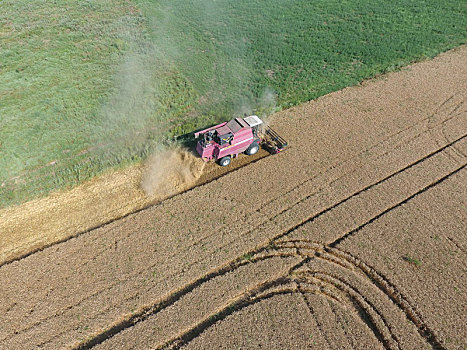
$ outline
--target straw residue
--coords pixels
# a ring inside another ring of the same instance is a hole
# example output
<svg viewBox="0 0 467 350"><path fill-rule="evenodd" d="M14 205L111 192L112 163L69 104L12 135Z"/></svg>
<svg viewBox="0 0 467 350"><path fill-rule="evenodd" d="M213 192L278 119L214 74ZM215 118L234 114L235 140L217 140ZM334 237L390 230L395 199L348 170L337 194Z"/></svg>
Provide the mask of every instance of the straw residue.
<svg viewBox="0 0 467 350"><path fill-rule="evenodd" d="M205 164L205 162L188 150L179 148L173 149L165 149L157 152L148 159L142 180L141 185L146 194L151 197L162 198L175 194L186 189L195 184L196 180L201 177Z"/></svg>

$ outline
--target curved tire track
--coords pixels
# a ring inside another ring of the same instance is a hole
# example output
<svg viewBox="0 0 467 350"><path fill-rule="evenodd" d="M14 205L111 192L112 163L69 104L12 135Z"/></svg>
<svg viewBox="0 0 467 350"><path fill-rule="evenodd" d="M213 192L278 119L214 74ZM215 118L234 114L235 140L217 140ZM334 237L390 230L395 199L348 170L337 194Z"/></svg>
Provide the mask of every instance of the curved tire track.
<svg viewBox="0 0 467 350"><path fill-rule="evenodd" d="M425 323L417 311L400 291L382 275L366 264L347 253L334 248L309 241L278 241L276 246L267 245L256 249L251 258L247 259L240 257L221 268L187 285L183 288L149 308L143 310L81 344L76 344L75 349L89 349L108 340L119 334L123 330L145 321L170 306L174 306L181 297L191 293L197 287L212 280L217 277L235 270L242 266L279 256L287 257L294 256L302 258L301 262L292 266L287 274L278 278L262 283L255 288L246 291L209 315L188 329L157 346L156 349L177 349L199 336L207 329L216 323L223 320L235 312L253 304L280 294L302 293L305 297L308 292L319 295L340 303L345 299L328 293L324 287L331 287L340 292L352 301L355 317L359 317L368 327L378 340L388 349L401 349L398 336L393 332L393 327L382 312L355 286L330 272L314 271L307 265L315 259L320 259L333 268L344 269L350 273L365 277L368 283L385 295L393 302L392 307L401 310L407 319L411 321L417 328L419 335L434 349L444 349L434 333ZM286 285L295 284L294 289Z"/></svg>

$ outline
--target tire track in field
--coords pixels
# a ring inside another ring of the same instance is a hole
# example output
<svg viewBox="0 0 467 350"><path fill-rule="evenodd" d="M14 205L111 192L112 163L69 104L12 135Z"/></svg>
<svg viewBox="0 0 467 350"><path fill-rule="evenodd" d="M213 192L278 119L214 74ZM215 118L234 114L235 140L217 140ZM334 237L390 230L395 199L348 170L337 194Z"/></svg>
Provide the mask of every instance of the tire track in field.
<svg viewBox="0 0 467 350"><path fill-rule="evenodd" d="M414 123L390 135L384 139L377 142L361 152L351 159L342 161L332 165L324 172L326 173L333 169L342 168L341 176L331 181L330 185L336 182L354 172L359 167L345 167L346 164L375 151L386 144L393 146L391 147L383 147L383 153L379 154L376 159L382 158L390 153L400 149L412 141L420 137L426 133L433 135L433 129L437 127L443 127L444 124L460 114L453 115L450 112L447 117L436 123L430 121L433 117L437 116L442 107L447 101L445 101L437 108L433 114ZM406 170L419 163L444 150L449 147L453 146L466 137L465 134L452 141L446 138L447 143L443 146L436 141L437 149L424 157L402 169L401 172ZM297 191L306 184L309 183L319 177L319 175L306 179L280 195L281 197L289 194L292 192ZM279 196L264 203L264 207L272 204ZM404 136L405 133L415 131L415 135L410 135ZM417 132L418 127L424 127L421 131ZM397 138L402 135L402 139L397 141Z"/></svg>
<svg viewBox="0 0 467 350"><path fill-rule="evenodd" d="M436 338L431 330L426 326L413 308L389 282L378 274L372 276L374 280L384 281L378 283L378 287L385 292L389 290L388 294L390 294L398 307L404 310L412 322L419 327L419 333L430 342L433 348L442 348L439 342ZM425 192L431 188L444 181L451 176L465 168L465 164L460 167L420 190L379 214L374 217L370 220L359 226L358 230L375 221L390 211L406 203L420 194ZM131 327L135 324L147 318L148 317L138 317L132 319L128 322L113 327L99 337L94 338L95 342L85 344L77 348L89 348L117 334L122 330ZM344 239L357 231L353 229L329 244L327 249L333 249ZM283 233L276 236L273 242L277 242L278 239L285 237L292 232L311 220L308 219ZM425 159L427 159L431 156L426 156L412 165L405 168L388 177L392 177L410 167L420 163ZM349 197L340 203L344 202L350 198L359 194L366 190L375 186L377 184L373 184ZM318 216L338 206L338 203L317 214ZM199 283L203 283L214 276L208 276L194 285L199 285ZM253 251L248 254L256 254L271 246L267 246L257 251ZM159 312L157 308L150 311L149 315ZM456 141L452 141L451 145L466 137L464 136ZM230 264L226 271L230 269L234 265ZM442 150L446 149L450 145L446 145ZM442 151L440 150L432 153L436 154ZM148 315L148 310L142 314ZM175 293L175 300L179 293ZM367 273L371 276L368 271L372 271L367 269ZM364 266L362 262L359 266ZM387 286L391 287L389 289L385 288ZM385 179L378 181L380 183ZM188 290L184 289L185 293Z"/></svg>
<svg viewBox="0 0 467 350"><path fill-rule="evenodd" d="M306 291L302 289L302 288L298 282L297 284L297 290L300 294L311 316L314 318L318 328L318 330L326 342L327 343L329 349L331 347L331 343L327 335L323 330L323 326L319 320L315 315L316 314L314 309L308 298L306 296ZM308 259L304 262L307 263L310 261L310 258L306 258Z"/></svg>
<svg viewBox="0 0 467 350"><path fill-rule="evenodd" d="M399 337L393 323L394 319L389 320L384 313L373 304L370 297L360 290L358 285L353 285L335 273L313 269L311 262L316 259L321 260L327 264L331 270L345 269L349 273L365 277L369 288L377 289L393 302L388 308L398 308L404 313L406 318L414 323L423 339L435 349L443 348L431 330L427 327L407 300L388 280L369 266L350 255L337 249L315 243L302 241L299 245L295 242L282 242L272 249L268 246L259 248L254 256L249 260L242 259L231 263L228 268L218 270L209 277L195 281L190 288L184 290L185 295L193 292L196 286L205 283L209 283L211 279L234 270L245 264L254 264L259 261L279 256L296 256L302 258L301 262L292 266L285 275L262 283L256 287L241 294L185 330L153 348L158 349L179 349L201 335L210 327L242 309L278 295L298 293L306 299L308 293L320 296L346 306L353 308L354 317L360 318L373 334L378 341L387 349L401 349ZM131 327L156 315L169 306L174 307L182 295L178 293L168 300L161 302L161 306L156 309L150 314L146 313L144 319L135 320ZM76 349L89 349L108 340L112 340L108 332L106 336L77 346ZM306 301L308 307L312 313L311 305ZM325 332L321 331L325 337Z"/></svg>
<svg viewBox="0 0 467 350"><path fill-rule="evenodd" d="M467 163L458 168L432 183L426 186L403 200L381 212L351 231L347 233L335 240L329 244L331 247L335 247L343 241L361 230L365 227L377 220L391 211L407 203L414 198L423 193L443 182L447 179L464 169L467 165Z"/></svg>
<svg viewBox="0 0 467 350"><path fill-rule="evenodd" d="M436 125L435 119L440 118L442 119L442 125L444 126L447 122L460 115L467 115L467 111L460 109L465 105L465 101L461 95L457 94L452 94L449 98L442 102L434 112L428 118L428 129L433 136L434 140L438 146L441 146L442 142L449 142L449 137L446 135L444 127L439 128L439 133L441 136L441 141L436 133L437 129L434 128L435 123ZM461 157L467 157L464 153L456 147L453 147L453 153L454 153ZM455 160L454 156L451 157Z"/></svg>
<svg viewBox="0 0 467 350"><path fill-rule="evenodd" d="M301 278L301 283L314 283L319 285L335 287L349 297L349 299L362 320L373 333L379 342L383 344L386 349L400 349L398 337L390 331L392 329L380 311L368 300L361 294L354 287L335 276L330 273L306 271ZM390 336L388 337L384 336L385 330Z"/></svg>
<svg viewBox="0 0 467 350"><path fill-rule="evenodd" d="M412 164L385 178L357 192L332 206L327 208L311 218L300 223L286 232L286 235L332 210L345 203L349 200L393 177L435 155L463 139L465 135L447 145ZM122 282L116 282L102 290L93 293L72 306L75 307L86 301L91 299L104 292L112 289L113 287ZM372 222L396 207L408 201L408 200L434 186L436 184L433 184L425 188L409 198L404 199L403 201L388 209L384 213L380 213L370 221ZM37 326L45 321L56 317L70 309L70 307L57 314L50 315L49 317L42 319L31 325L25 329L21 330L22 333ZM371 222L367 222L360 227L346 234L351 235L357 232ZM125 301L131 299L141 292L140 290L133 295L129 295L125 297ZM246 234L252 233L259 228L260 225L247 232ZM276 215L277 217L290 209L289 207ZM51 341L61 334L57 334L48 340ZM139 271L134 275L139 275L145 272L143 271ZM311 196L306 196L301 202L309 198ZM200 261L195 261L191 266L199 262ZM62 333L66 333L66 329L64 329ZM155 266L150 266L149 269L153 267ZM107 307L110 309L111 305ZM334 244L338 244L336 241Z"/></svg>
<svg viewBox="0 0 467 350"><path fill-rule="evenodd" d="M425 323L416 310L405 297L389 280L369 266L351 255L338 249L316 243L302 241L302 245L297 245L296 242L281 242L273 249L277 252L261 259L284 254L290 256L292 248L296 248L296 255L303 258L301 263L291 268L288 274L273 281L265 282L256 289L245 294L240 298L241 302L235 300L223 309L210 315L199 324L159 346L154 349L178 349L187 344L217 322L221 321L235 312L277 294L288 293L299 293L306 299L306 293L319 295L335 302L354 307L354 314L362 320L372 332L377 340L387 349L402 349L399 338L395 333L394 326L366 295L358 290L358 286L349 283L331 272L314 271L310 268L299 271L302 266L307 264L313 259L320 259L325 261L331 266L337 266L341 269L345 266L348 272L364 275L367 279L368 283L377 288L393 302L392 307L399 308L416 327L421 337L434 349L444 349L432 330ZM326 289L330 287L335 288L352 302L346 304L341 297L337 297ZM295 283L295 288L287 288L268 292L269 288ZM307 306L312 314L311 305L306 301ZM280 252L285 248L286 252Z"/></svg>
<svg viewBox="0 0 467 350"><path fill-rule="evenodd" d="M76 345L74 349L89 349L111 338L122 331L135 325L162 311L166 308L174 304L184 296L190 293L203 284L217 277L222 276L235 270L243 266L254 263L274 257L291 257L296 256L291 253L285 253L283 254L277 254L262 256L257 256L250 259L240 257L212 271L204 276L189 283L164 298L159 299L155 304L143 308L126 319L116 323L103 332L89 339L85 342ZM271 280L255 288L256 292L260 292L270 287L273 287L279 283ZM303 261L294 266L301 266ZM261 252L265 249L262 249L258 252ZM282 281L281 277L278 281Z"/></svg>
<svg viewBox="0 0 467 350"><path fill-rule="evenodd" d="M340 201L303 220L286 231L274 238L279 239L286 236L304 226L312 222L320 217L345 204L351 200L371 190L393 178L413 168L427 160L437 155L465 139L467 136L466 134L420 159L393 173L387 176L382 179L371 184L354 193ZM388 212L397 207L404 204L418 195L437 185L456 173L465 168L466 164L464 164L453 171L434 182L426 186L420 190L398 202L398 203L379 213L375 216L355 229L338 238L339 242L343 239L345 235L351 235L363 228L363 227L376 220ZM305 197L294 205L301 203L312 197L314 193ZM288 208L277 214L278 216L290 209ZM330 243L334 245L338 244L336 240Z"/></svg>
<svg viewBox="0 0 467 350"><path fill-rule="evenodd" d="M278 248L289 248L294 247L302 251L306 250L311 251L313 255L325 260L332 264L353 272L357 271L364 274L372 284L388 296L395 305L404 312L407 317L412 323L416 325L421 336L427 340L434 349L441 349L445 348L441 344L434 331L429 328L423 320L422 316L408 300L408 299L388 278L365 262L344 251L330 245L326 245L322 246L309 240L292 240L290 241L285 241L278 245Z"/></svg>
<svg viewBox="0 0 467 350"><path fill-rule="evenodd" d="M78 344L74 349L89 349L111 339L125 329L129 329L134 326L149 319L170 306L174 306L182 297L191 293L202 284L208 283L215 278L233 271L240 267L278 256L285 257L297 256L303 259L289 269L288 273L281 277L265 282L235 298L193 326L160 345L155 349L177 349L199 336L207 329L218 322L223 320L237 311L278 294L301 293L305 298L307 293L317 294L335 302L344 303L343 299L329 293L326 289L330 287L338 291L352 302L345 305L354 307L355 316L360 318L368 327L379 341L388 349L400 349L399 338L393 329L394 325L386 317L357 286L352 284L331 272L315 270L308 266L313 260L318 259L323 261L330 266L331 270L342 269L359 277L364 276L368 284L386 295L392 302L392 307L400 309L405 315L417 328L418 332L433 349L439 349L443 348L433 331L426 325L420 315L403 294L385 277L370 266L347 253L335 248L317 243L303 240L275 242L259 248L252 252L252 257L248 259L241 257L193 282L162 300L152 307L142 310L126 320L115 325L84 343ZM279 291L268 291L276 287L285 285L296 282L295 288L288 287Z"/></svg>
<svg viewBox="0 0 467 350"><path fill-rule="evenodd" d="M356 197L362 193L403 172L441 152L454 145L464 139L467 135L465 135L448 144L413 163L379 181L357 192L341 201L313 216L313 217L302 222L285 232L284 237L293 231L312 221L322 215L336 208L340 205L345 203L352 198ZM113 288L113 287L122 282L116 282L112 285L108 286L102 290L95 292L81 300L76 304L61 311L61 312L49 316L40 320L26 328L21 330L22 333L37 326L45 321L56 317L63 313L100 294ZM347 235L352 235L370 223L376 220L383 215L398 206L403 204L412 198L421 193L436 185L436 183L428 186L410 197L405 199L401 202L382 213L379 214L371 220L355 230L347 233ZM292 207L290 207L283 210L273 217L269 221L282 214L288 211ZM140 290L133 295L128 295L124 300L130 300L141 292ZM244 234L245 235L251 233L258 229L263 224L261 224ZM297 203L301 203L311 197L313 195L309 195ZM49 342L61 335L56 333L48 342ZM202 259L191 264L188 268L200 262ZM144 273L144 271L139 271L135 274L138 275ZM66 333L66 329L65 328L61 334ZM275 238L281 238L282 234ZM338 244L338 242L334 242L334 246ZM111 309L111 305L106 308ZM155 266L150 266L150 268Z"/></svg>

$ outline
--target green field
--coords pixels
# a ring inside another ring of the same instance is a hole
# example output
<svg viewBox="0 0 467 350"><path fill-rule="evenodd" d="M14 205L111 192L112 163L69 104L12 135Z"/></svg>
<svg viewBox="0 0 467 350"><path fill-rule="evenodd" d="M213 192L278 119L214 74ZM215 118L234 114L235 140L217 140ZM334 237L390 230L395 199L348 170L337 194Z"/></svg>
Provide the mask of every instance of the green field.
<svg viewBox="0 0 467 350"><path fill-rule="evenodd" d="M467 4L460 0L398 0L389 2L378 0L319 1L291 0L236 1L218 0L69 0L46 1L32 0L3 0L0 6L0 208L15 204L80 183L111 168L120 167L140 161L168 139L237 114L254 112L262 115L312 99L382 73L395 70L409 63L430 58L441 52L465 43Z"/></svg>

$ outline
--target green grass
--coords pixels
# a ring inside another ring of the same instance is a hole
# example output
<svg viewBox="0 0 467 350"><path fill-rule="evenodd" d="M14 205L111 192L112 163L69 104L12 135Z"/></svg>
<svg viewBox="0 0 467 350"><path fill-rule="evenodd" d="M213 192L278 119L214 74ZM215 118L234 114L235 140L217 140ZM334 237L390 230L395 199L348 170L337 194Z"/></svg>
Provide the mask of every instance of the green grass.
<svg viewBox="0 0 467 350"><path fill-rule="evenodd" d="M418 267L421 266L422 263L421 262L419 259L413 258L409 256L405 256L404 255L403 260Z"/></svg>
<svg viewBox="0 0 467 350"><path fill-rule="evenodd" d="M61 1L47 2L35 0L21 1L1 1L0 26L0 163L0 206L17 203L66 185L80 182L88 177L89 157L85 153L93 144L92 135L99 118L99 111L115 85L114 73L125 52L125 30L136 31L142 19L132 14L129 6L124 0L86 1Z"/></svg>
<svg viewBox="0 0 467 350"><path fill-rule="evenodd" d="M254 110L261 107L264 91L271 90L278 94L277 104L281 107L292 106L381 73L397 69L411 62L431 57L444 50L465 42L465 1L414 1L402 0L390 2L378 1L334 1L272 0L259 2L218 0L214 1L182 0L168 0L144 5L144 12L152 20L157 44L170 53L175 64L194 86L195 90L203 97L202 112L229 114L246 109ZM170 37L170 42L160 39Z"/></svg>
<svg viewBox="0 0 467 350"><path fill-rule="evenodd" d="M275 0L254 1L200 0L73 0L67 1L5 0L0 3L0 186L0 207L16 204L84 181L110 168L120 167L142 160L166 139L243 112L265 114L309 100L379 74L397 69L412 62L428 58L466 42L466 3L460 0L333 1Z"/></svg>

